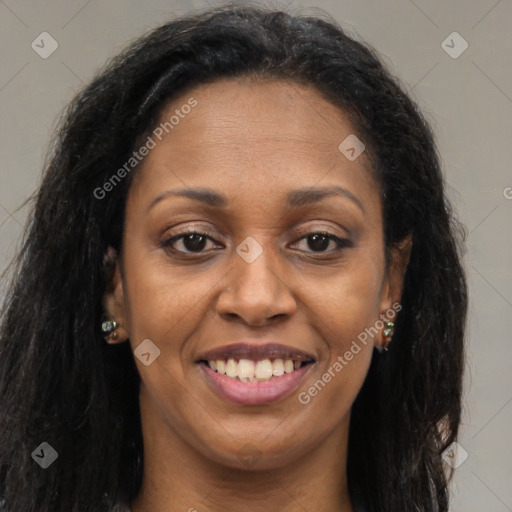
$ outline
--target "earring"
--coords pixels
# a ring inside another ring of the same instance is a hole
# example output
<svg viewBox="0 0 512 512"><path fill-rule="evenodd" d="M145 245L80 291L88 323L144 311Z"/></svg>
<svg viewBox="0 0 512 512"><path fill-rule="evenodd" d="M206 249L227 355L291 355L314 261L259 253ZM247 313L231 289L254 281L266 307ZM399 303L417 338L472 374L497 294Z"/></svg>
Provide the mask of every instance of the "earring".
<svg viewBox="0 0 512 512"><path fill-rule="evenodd" d="M385 344L381 347L376 347L380 354L384 351L388 351L388 347L391 341L392 337L394 333L394 323L390 321L386 321L384 325L385 328L384 328L383 332L382 332Z"/></svg>
<svg viewBox="0 0 512 512"><path fill-rule="evenodd" d="M107 342L109 339L116 340L118 337L118 333L114 332L119 326L119 324L112 318L113 319L108 319L102 322L101 327L101 331Z"/></svg>

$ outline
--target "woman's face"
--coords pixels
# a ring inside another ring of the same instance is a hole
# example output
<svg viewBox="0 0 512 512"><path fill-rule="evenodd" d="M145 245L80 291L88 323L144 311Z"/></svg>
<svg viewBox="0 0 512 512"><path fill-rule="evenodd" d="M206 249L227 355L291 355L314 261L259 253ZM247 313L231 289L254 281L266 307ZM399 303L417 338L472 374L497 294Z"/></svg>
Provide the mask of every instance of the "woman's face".
<svg viewBox="0 0 512 512"><path fill-rule="evenodd" d="M121 272L116 272L115 290L109 299L134 351L141 378L141 412L145 431L161 432L204 457L233 467L245 467L248 456L262 468L276 467L308 453L333 436L343 436L347 432L351 406L366 377L375 344L382 344L381 332L365 335L400 298L402 267L385 268L382 211L378 186L370 174L367 156L354 138L355 130L344 114L311 88L288 82L233 79L195 88L165 108L160 121L169 123L150 134L149 150L136 172L128 197L124 229Z"/></svg>

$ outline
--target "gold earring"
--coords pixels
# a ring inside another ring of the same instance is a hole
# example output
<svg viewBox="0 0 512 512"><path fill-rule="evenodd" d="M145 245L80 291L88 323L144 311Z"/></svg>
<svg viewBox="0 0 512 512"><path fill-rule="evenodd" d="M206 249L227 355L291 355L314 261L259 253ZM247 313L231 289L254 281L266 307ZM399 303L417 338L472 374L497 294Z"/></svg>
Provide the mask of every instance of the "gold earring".
<svg viewBox="0 0 512 512"><path fill-rule="evenodd" d="M115 321L113 317L109 319L103 321L101 325L101 330L104 337L107 343L109 339L115 340L118 339L118 333L114 332L120 325Z"/></svg>
<svg viewBox="0 0 512 512"><path fill-rule="evenodd" d="M382 334L383 334L384 341L385 343L381 351L387 351L393 335L394 333L394 323L390 321L386 321L388 322L385 322L385 327Z"/></svg>

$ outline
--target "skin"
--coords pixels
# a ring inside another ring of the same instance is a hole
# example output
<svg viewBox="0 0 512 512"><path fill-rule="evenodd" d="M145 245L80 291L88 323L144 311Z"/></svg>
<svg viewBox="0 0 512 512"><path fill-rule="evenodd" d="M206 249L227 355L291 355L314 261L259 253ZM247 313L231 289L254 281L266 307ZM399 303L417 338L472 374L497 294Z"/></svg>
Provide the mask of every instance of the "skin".
<svg viewBox="0 0 512 512"><path fill-rule="evenodd" d="M206 511L299 511L352 512L345 471L350 410L367 374L374 346L383 344L382 332L372 338L308 404L301 404L296 396L311 387L348 350L357 336L400 300L403 278L410 251L410 240L392 252L391 263L386 269L379 187L372 176L366 154L350 162L337 147L354 130L345 113L322 97L314 88L283 81L244 78L223 80L193 89L163 108L162 120L166 120L193 96L198 103L144 159L129 190L121 256L110 250L109 257L116 263L111 290L104 295L104 307L121 324L115 344L128 340L133 349L148 338L160 349L160 356L147 367L135 358L141 378L140 400L144 442L144 476L141 490L131 507L133 512ZM312 353L316 360L299 389L284 400L264 405L238 405L212 392L195 361L200 352L246 339L271 340ZM338 193L306 206L286 207L286 193L301 187L340 186L355 196L360 204ZM192 198L168 196L147 210L153 200L166 189L206 187L226 196L226 206L210 206ZM200 256L178 239L171 248L161 247L160 242L193 229L210 236ZM253 237L264 251L253 263L247 263L235 250L247 236ZM350 246L339 249L333 240L322 249L305 236L322 230L349 242ZM251 464L238 455L247 452L254 454Z"/></svg>

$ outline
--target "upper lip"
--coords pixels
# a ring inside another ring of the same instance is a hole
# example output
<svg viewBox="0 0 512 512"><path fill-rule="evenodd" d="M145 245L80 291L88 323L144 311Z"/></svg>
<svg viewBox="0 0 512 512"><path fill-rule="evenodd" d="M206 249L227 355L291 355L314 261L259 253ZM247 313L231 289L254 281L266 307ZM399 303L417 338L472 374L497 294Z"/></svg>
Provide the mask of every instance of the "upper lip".
<svg viewBox="0 0 512 512"><path fill-rule="evenodd" d="M257 361L265 359L293 359L291 360L302 362L315 360L314 356L306 352L293 347L271 342L263 343L261 341L256 344L251 342L235 343L215 348L205 352L201 353L197 361L225 359L233 358L238 360L245 359Z"/></svg>

